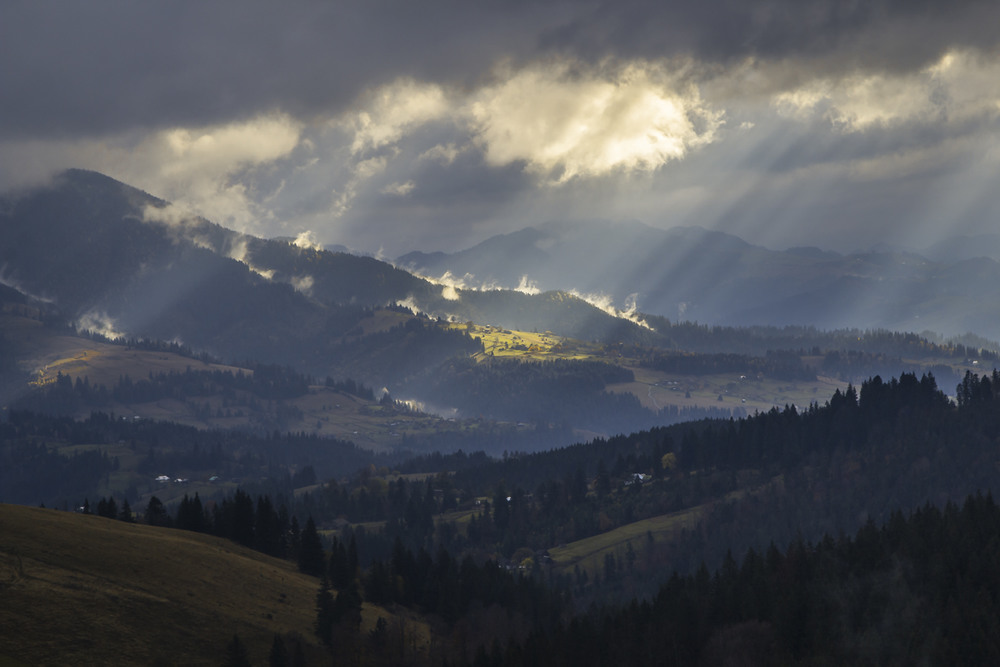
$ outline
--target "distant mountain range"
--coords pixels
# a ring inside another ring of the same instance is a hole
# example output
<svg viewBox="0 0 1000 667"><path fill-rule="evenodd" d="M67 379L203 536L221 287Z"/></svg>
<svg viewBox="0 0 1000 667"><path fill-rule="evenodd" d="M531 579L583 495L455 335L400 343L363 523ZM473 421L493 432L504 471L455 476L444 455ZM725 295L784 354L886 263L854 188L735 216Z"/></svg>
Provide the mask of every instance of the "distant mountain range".
<svg viewBox="0 0 1000 667"><path fill-rule="evenodd" d="M432 323L437 318L493 324L510 328L547 330L566 336L595 339L651 335L647 330L606 313L580 299L561 293L476 292L435 284L374 258L299 247L287 240L266 240L231 231L201 218L176 215L169 203L95 172L70 169L46 187L0 199L0 283L52 305L65 320L112 337L122 336L180 342L227 360L250 359L290 365L318 376L339 375L346 369L376 369L354 378L377 385L392 383L476 346L471 339ZM408 350L406 363L360 363L381 355L377 346ZM400 305L433 318L411 328L398 327L413 315L393 307ZM393 331L369 341L365 334L375 328Z"/></svg>
<svg viewBox="0 0 1000 667"><path fill-rule="evenodd" d="M692 227L660 230L638 223L553 223L494 237L459 253L410 253L394 265L369 257L297 246L291 239L262 239L229 230L201 218L178 215L168 202L94 172L69 170L48 186L0 199L0 282L48 303L68 322L102 333L180 342L224 359L287 364L317 376L347 376L378 386L402 382L457 354L468 354L478 343L434 322L439 319L549 332L582 340L667 345L661 334L611 314L615 309L711 324L877 328L956 335L970 331L989 338L1000 338L1000 263L989 257L968 258L967 251L993 248L986 237L937 245L934 260L921 255L889 252L842 255L808 247L775 252L727 234ZM426 315L419 325L403 328L412 311Z"/></svg>
<svg viewBox="0 0 1000 667"><path fill-rule="evenodd" d="M953 236L938 242L920 251L920 254L935 261L953 263L971 259L984 258L1000 261L1000 234L993 233L989 234L967 235Z"/></svg>
<svg viewBox="0 0 1000 667"><path fill-rule="evenodd" d="M1000 333L1000 236L959 237L927 249L926 253L874 252L843 255L814 248L795 248L783 251L769 250L724 233L689 226L661 231L640 223L549 223L494 237L456 254L411 252L398 258L397 265L421 275L473 285L569 290L596 298L605 297L622 309L634 306L640 311L679 320L731 325L810 325L822 328L878 328L955 335L971 331L994 338Z"/></svg>

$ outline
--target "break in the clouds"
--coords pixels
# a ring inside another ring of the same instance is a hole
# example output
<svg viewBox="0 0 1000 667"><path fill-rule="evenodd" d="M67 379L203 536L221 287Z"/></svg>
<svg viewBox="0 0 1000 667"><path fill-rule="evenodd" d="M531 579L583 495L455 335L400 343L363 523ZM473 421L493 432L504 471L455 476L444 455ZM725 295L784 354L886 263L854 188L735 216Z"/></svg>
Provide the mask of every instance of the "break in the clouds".
<svg viewBox="0 0 1000 667"><path fill-rule="evenodd" d="M176 208L152 213L179 219L192 212L241 230L396 254L415 248L454 250L497 233L552 219L639 219L653 225L695 224L740 233L752 241L781 245L816 244L845 250L881 242L917 246L949 232L990 230L1000 214L991 179L1000 161L1000 5L991 0L844 3L834 0L573 1L509 2L303 2L288 6L267 2L61 2L13 0L0 8L0 187L26 186L68 166L96 169L176 203Z"/></svg>

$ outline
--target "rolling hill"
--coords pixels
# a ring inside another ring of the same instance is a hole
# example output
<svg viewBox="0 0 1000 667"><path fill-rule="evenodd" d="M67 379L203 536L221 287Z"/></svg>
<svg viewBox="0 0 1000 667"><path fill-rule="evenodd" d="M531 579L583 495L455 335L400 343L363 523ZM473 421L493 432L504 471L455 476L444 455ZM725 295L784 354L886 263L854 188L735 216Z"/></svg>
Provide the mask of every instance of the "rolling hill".
<svg viewBox="0 0 1000 667"><path fill-rule="evenodd" d="M274 635L282 636L289 645L300 641L311 663L319 663L326 655L312 633L319 580L298 572L292 563L271 558L224 540L200 534L127 523L95 516L0 504L0 592L4 601L0 608L0 663L14 665L222 665L231 636L239 634L254 664L265 664ZM389 612L365 605L363 628L374 626L377 616L392 617Z"/></svg>

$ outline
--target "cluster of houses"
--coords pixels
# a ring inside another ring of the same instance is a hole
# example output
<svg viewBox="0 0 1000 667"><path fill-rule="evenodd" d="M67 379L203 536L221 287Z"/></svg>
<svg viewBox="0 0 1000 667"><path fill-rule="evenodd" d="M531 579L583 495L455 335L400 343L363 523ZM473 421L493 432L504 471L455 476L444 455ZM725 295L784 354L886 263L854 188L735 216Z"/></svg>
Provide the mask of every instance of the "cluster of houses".
<svg viewBox="0 0 1000 667"><path fill-rule="evenodd" d="M190 478L172 478L167 475L160 475L154 478L154 480L157 484L168 484L172 483L177 484L186 484L190 482ZM207 480L211 483L215 483L221 481L221 477L218 475L213 475Z"/></svg>

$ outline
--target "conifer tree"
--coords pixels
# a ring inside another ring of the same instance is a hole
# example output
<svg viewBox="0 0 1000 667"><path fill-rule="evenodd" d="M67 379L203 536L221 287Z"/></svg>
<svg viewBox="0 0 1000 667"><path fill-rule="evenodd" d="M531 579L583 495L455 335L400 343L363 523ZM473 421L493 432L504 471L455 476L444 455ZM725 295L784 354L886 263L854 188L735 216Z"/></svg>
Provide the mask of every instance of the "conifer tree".
<svg viewBox="0 0 1000 667"><path fill-rule="evenodd" d="M157 496L152 496L149 501L145 513L145 519L147 524L155 526L168 526L170 523L170 518L161 500Z"/></svg>
<svg viewBox="0 0 1000 667"><path fill-rule="evenodd" d="M291 663L292 667L306 667L306 661L303 647L301 642L296 641Z"/></svg>
<svg viewBox="0 0 1000 667"><path fill-rule="evenodd" d="M326 563L325 554L313 519L310 515L302 532L298 560L299 571L316 576L320 576L324 574Z"/></svg>
<svg viewBox="0 0 1000 667"><path fill-rule="evenodd" d="M250 667L249 658L245 647L239 638L237 634L234 634L232 639L227 647L225 667Z"/></svg>
<svg viewBox="0 0 1000 667"><path fill-rule="evenodd" d="M288 663L288 653L283 640L280 635L275 634L269 656L269 667L287 667Z"/></svg>
<svg viewBox="0 0 1000 667"><path fill-rule="evenodd" d="M321 581L321 585L317 594L316 605L317 613L315 627L315 634L325 646L332 649L334 627L336 623L335 601L330 586L328 578L324 575Z"/></svg>
<svg viewBox="0 0 1000 667"><path fill-rule="evenodd" d="M135 521L132 510L129 504L127 499L124 499L120 510L118 515L118 519L122 521L130 523L134 523Z"/></svg>
<svg viewBox="0 0 1000 667"><path fill-rule="evenodd" d="M253 499L241 489L237 489L232 504L232 510L231 539L245 546L254 548L255 514Z"/></svg>
<svg viewBox="0 0 1000 667"><path fill-rule="evenodd" d="M203 508L197 492L192 500L186 493L184 496L177 511L176 520L176 524L177 528L198 532L204 532L206 523Z"/></svg>

